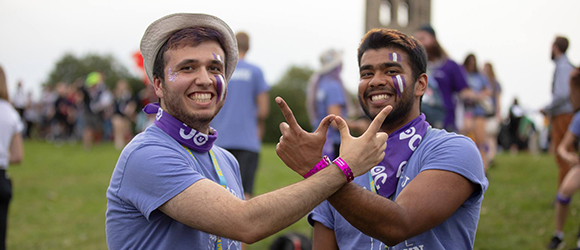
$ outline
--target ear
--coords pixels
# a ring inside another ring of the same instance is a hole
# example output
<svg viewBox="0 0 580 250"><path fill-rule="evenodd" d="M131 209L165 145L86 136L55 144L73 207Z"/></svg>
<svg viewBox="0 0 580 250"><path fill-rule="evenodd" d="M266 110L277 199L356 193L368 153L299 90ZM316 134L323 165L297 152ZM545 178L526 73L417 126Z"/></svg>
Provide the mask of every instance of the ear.
<svg viewBox="0 0 580 250"><path fill-rule="evenodd" d="M158 98L163 98L162 84L164 84L162 80L159 77L155 76L154 77L153 82L153 86L156 94Z"/></svg>
<svg viewBox="0 0 580 250"><path fill-rule="evenodd" d="M424 73L418 77L418 78L415 84L415 96L420 97L426 92L428 85L428 78L426 74Z"/></svg>

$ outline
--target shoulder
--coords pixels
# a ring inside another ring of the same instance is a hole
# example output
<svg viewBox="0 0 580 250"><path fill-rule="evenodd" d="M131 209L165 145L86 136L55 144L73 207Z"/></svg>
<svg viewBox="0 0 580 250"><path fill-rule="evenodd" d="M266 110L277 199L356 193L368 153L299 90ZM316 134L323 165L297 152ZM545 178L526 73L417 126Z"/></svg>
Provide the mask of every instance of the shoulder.
<svg viewBox="0 0 580 250"><path fill-rule="evenodd" d="M482 190L487 189L487 184L483 167L483 162L478 149L474 142L469 138L455 133L451 133L444 130L431 128L418 149L420 159L421 171L433 169L450 171L461 175L472 182L480 185Z"/></svg>
<svg viewBox="0 0 580 250"><path fill-rule="evenodd" d="M160 160L177 157L181 158L185 158L185 151L181 150L181 146L172 138L160 129L154 125L148 127L145 131L137 135L125 148L122 152L120 158L125 157L130 158L135 161L141 161Z"/></svg>
<svg viewBox="0 0 580 250"><path fill-rule="evenodd" d="M248 69L254 72L259 72L261 73L262 71L260 67L253 63L249 62L245 60L240 60L238 64L238 68L239 67L243 68Z"/></svg>
<svg viewBox="0 0 580 250"><path fill-rule="evenodd" d="M0 113L4 114L3 115L3 119L8 119L9 122L16 123L20 121L20 119L19 115L13 106L8 101L1 99L0 100Z"/></svg>

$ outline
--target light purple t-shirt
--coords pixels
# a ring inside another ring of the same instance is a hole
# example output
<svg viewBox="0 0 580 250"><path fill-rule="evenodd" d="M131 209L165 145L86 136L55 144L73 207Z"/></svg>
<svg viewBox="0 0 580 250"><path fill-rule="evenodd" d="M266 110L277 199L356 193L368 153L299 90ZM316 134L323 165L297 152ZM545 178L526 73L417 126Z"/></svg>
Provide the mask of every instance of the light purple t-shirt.
<svg viewBox="0 0 580 250"><path fill-rule="evenodd" d="M489 183L484 173L482 160L478 150L474 143L469 138L437 129L429 129L424 139L409 160L408 164L402 170L394 200L404 189L420 172L433 169L450 171L461 175L476 185L478 189L452 216L442 223L424 233L409 239L389 249L397 250L410 249L428 249L433 250L456 249L473 249L481 205L484 193ZM317 221L335 231L337 242L340 249L384 249L384 244L362 233L347 222L329 203L325 201L311 212L308 217L310 222ZM363 175L356 178L355 182L368 190L370 186L368 175Z"/></svg>
<svg viewBox="0 0 580 250"><path fill-rule="evenodd" d="M155 125L151 125L143 132L137 135L123 150L115 167L107 192L106 230L108 249L205 249L214 250L217 237L187 226L171 218L158 210L160 206L199 180L207 178L219 184L219 178L211 162L209 153L200 153L191 151L199 163L197 163L181 145ZM238 198L243 199L243 189L241 183L238 163L230 153L215 145L212 149L227 181L228 190ZM240 242L222 238L223 249L240 249Z"/></svg>
<svg viewBox="0 0 580 250"><path fill-rule="evenodd" d="M577 137L579 137L580 139L580 111L579 111L574 114L572 121L569 126L568 130Z"/></svg>
<svg viewBox="0 0 580 250"><path fill-rule="evenodd" d="M328 114L328 108L337 105L341 106L341 116L345 118L346 112L346 103L344 90L339 82L331 76L327 74L320 77L316 94L316 115L317 120L315 124L312 124L314 131L316 129L324 117L325 118ZM330 147L335 144L340 144L340 134L338 130L330 126L327 132L326 147ZM337 158L337 155L333 156Z"/></svg>
<svg viewBox="0 0 580 250"><path fill-rule="evenodd" d="M258 109L256 99L258 95L271 89L266 83L262 71L258 67L249 63L244 60L240 60L228 84L227 96L224 105L220 111L212 121L211 126L219 132L219 136L214 144L227 149L245 150L255 152L260 152L261 143L258 134L257 113Z"/></svg>
<svg viewBox="0 0 580 250"><path fill-rule="evenodd" d="M443 126L448 129L456 130L455 119L455 109L456 103L453 95L458 93L469 86L466 79L466 74L462 67L450 59L447 59L432 66L430 64L430 69L432 76L436 79L438 86L444 105L446 114Z"/></svg>

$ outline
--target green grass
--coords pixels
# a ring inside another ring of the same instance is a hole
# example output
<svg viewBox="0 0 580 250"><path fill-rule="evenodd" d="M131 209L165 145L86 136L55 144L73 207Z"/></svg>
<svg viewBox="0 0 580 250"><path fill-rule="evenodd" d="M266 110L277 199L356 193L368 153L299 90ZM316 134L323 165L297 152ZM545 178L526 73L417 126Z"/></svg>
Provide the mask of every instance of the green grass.
<svg viewBox="0 0 580 250"><path fill-rule="evenodd" d="M85 151L80 144L65 144L59 147L44 142L29 141L25 143L25 159L21 166L11 166L9 172L13 180L14 192L9 218L8 249L106 249L105 232L106 189L119 152L109 143L99 144L89 151ZM555 194L557 169L551 156L522 154L513 156L507 154L498 156L495 167L490 170L490 187L485 196L475 245L475 249L545 249L553 229L553 211L551 204ZM301 180L299 176L283 165L275 154L273 145L266 145L263 150L256 182L256 193L262 194ZM573 246L579 223L577 209L580 203L576 198L572 203L571 215L565 229L568 246ZM312 231L304 218L281 233L294 230L310 236ZM266 249L276 235L249 246L255 250Z"/></svg>

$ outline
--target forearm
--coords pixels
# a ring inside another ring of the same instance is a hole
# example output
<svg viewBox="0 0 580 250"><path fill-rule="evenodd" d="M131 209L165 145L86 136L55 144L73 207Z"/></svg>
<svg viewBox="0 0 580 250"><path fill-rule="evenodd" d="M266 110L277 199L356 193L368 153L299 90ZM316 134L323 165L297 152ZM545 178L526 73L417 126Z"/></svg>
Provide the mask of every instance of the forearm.
<svg viewBox="0 0 580 250"><path fill-rule="evenodd" d="M242 237L249 243L258 241L279 231L289 226L297 221L313 209L313 208L326 199L346 183L346 178L340 169L336 165L331 165L307 179L289 186L255 197L248 201L240 208L242 225L245 230L239 230L247 234Z"/></svg>
<svg viewBox="0 0 580 250"><path fill-rule="evenodd" d="M351 224L356 228L365 234L377 239L388 245L394 245L409 237L408 232L408 223L405 209L394 202L381 196L375 194L353 183L344 186L337 192L327 199L335 209ZM373 214L368 213L373 210Z"/></svg>

